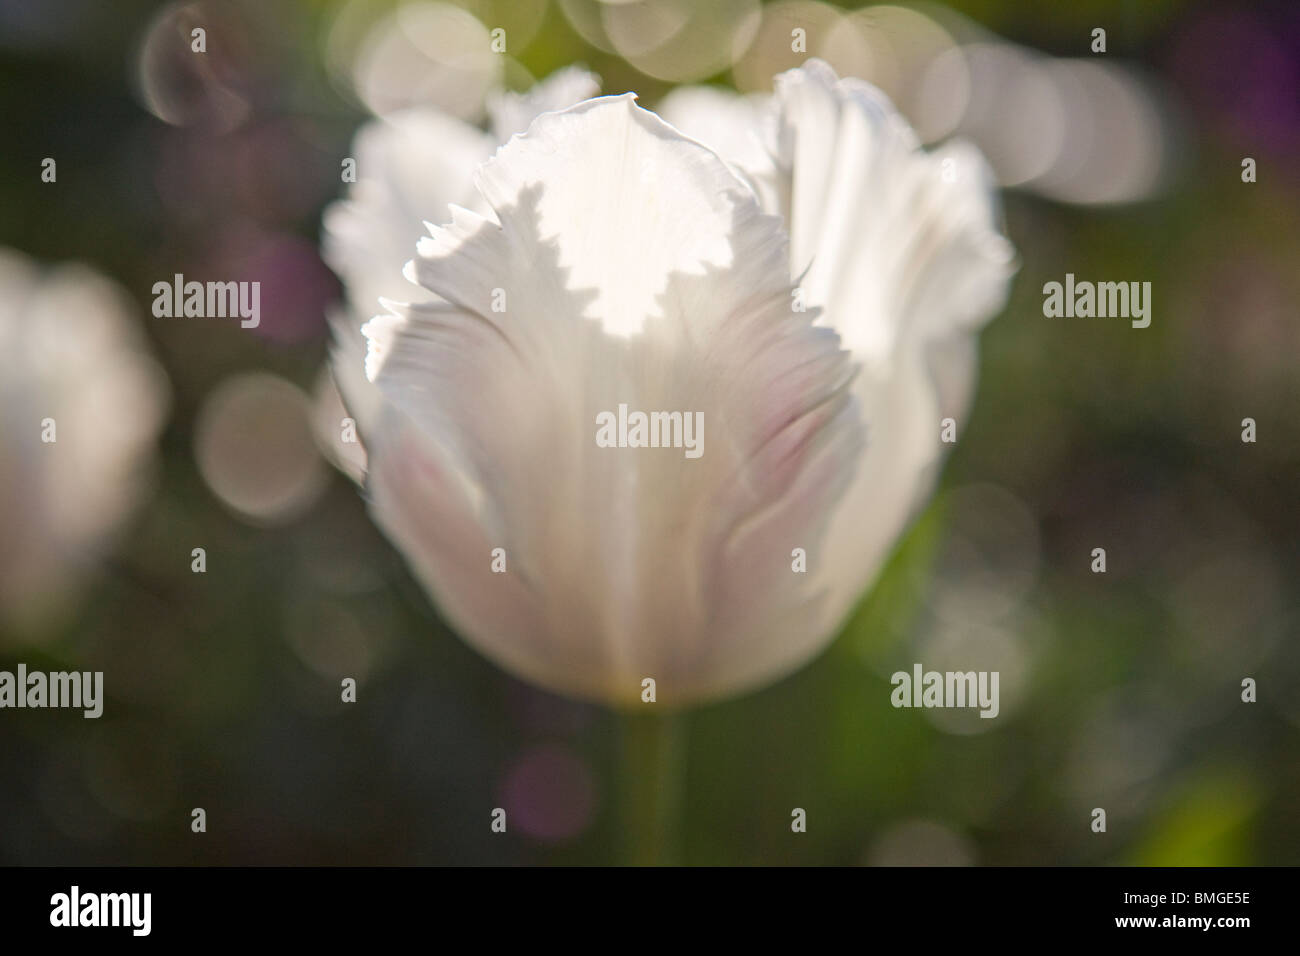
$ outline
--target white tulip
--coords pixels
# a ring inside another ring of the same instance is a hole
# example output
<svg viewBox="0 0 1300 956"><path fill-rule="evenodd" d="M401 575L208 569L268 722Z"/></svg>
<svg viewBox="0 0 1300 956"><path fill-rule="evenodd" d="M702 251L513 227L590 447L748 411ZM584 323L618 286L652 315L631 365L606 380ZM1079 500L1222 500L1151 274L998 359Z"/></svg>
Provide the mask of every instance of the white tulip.
<svg viewBox="0 0 1300 956"><path fill-rule="evenodd" d="M815 61L780 78L774 98L755 102L695 89L669 99L683 132L621 95L543 114L476 170L477 195L421 241L405 273L421 290L385 295L390 310L367 323L366 373L378 396L368 415L369 493L373 515L464 638L511 672L557 692L618 704L638 703L650 678L658 705L673 708L762 685L803 664L832 638L934 481L943 415L959 417L972 380L975 332L1004 302L1014 255L997 229L995 200L981 158L967 146L926 154L880 93ZM702 455L692 458L677 447L605 447L596 425L628 410L678 413L702 424ZM409 155L407 168L433 168L433 155ZM424 205L409 214L446 219Z"/></svg>

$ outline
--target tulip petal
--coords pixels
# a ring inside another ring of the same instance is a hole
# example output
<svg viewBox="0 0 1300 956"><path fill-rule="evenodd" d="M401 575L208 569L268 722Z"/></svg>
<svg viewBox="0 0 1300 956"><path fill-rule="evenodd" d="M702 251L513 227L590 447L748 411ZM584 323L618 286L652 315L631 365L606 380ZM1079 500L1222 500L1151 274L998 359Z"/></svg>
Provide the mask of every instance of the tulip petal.
<svg viewBox="0 0 1300 956"><path fill-rule="evenodd" d="M492 210L486 217L463 209L422 243L408 273L439 298L395 310L367 324L369 373L387 401L383 424L370 446L369 490L374 514L463 636L511 671L557 691L614 703L639 702L643 677L657 680L659 704L674 707L771 679L801 663L830 636L821 627L823 597L790 565L793 548L815 553L832 505L850 480L862 439L847 358L834 331L814 326L815 313L792 310L785 232L718 157L623 97L599 99L540 117L481 169L478 182ZM703 414L702 455L693 459L683 447L599 447L597 415L631 411ZM493 548L504 548L506 572L491 571Z"/></svg>
<svg viewBox="0 0 1300 956"><path fill-rule="evenodd" d="M504 143L514 134L524 132L535 117L543 113L560 110L596 96L600 89L600 78L579 66L570 66L556 71L525 92L503 91L489 97L488 108L492 131L498 143Z"/></svg>
<svg viewBox="0 0 1300 956"><path fill-rule="evenodd" d="M357 179L346 198L325 210L322 250L325 260L344 281L348 295L348 308L335 310L330 317L333 340L331 367L339 392L364 436L374 424L379 398L363 374L365 347L360 330L365 321L382 311L381 297L401 302L426 300L430 293L405 279L401 268L414 254L416 243L425 233L424 220L443 220L451 203L477 201L472 171L490 156L495 144L491 138L466 122L430 109L412 109L369 122L357 135L353 148Z"/></svg>
<svg viewBox="0 0 1300 956"><path fill-rule="evenodd" d="M882 94L864 82L837 78L828 65L815 60L778 78L776 96L780 117L773 148L788 180L792 275L799 276L808 301L822 308L822 321L835 328L862 367L854 387L871 435L863 462L827 537L823 580L836 596L830 604L837 620L852 607L916 509L931 491L941 456L941 418L962 417L974 379L974 334L1005 302L1015 265L1013 248L1000 232L992 176L977 150L958 142L928 154L922 151L908 126Z"/></svg>
<svg viewBox="0 0 1300 956"><path fill-rule="evenodd" d="M661 117L680 131L715 150L754 191L765 211L780 215L784 210L782 183L774 158L767 145L773 135L770 126L775 120L771 96L757 94L743 95L716 87L702 86L684 86L675 89L665 96L657 111Z"/></svg>
<svg viewBox="0 0 1300 956"><path fill-rule="evenodd" d="M330 363L338 390L364 436L372 428L380 398L364 376L365 345L360 326L384 309L381 299L403 302L428 301L434 295L405 278L402 267L413 257L418 241L426 235L425 223L445 221L450 206L458 204L484 211L488 209L474 183L474 172L511 133L521 130L539 113L569 106L596 93L599 79L581 68L570 67L555 72L526 93L502 93L489 100L495 135L490 135L461 120L431 108L411 108L370 121L357 134L353 149L357 178L346 199L329 206L323 217L323 256L345 283L348 293L348 308L337 310L329 317L334 340Z"/></svg>
<svg viewBox="0 0 1300 956"><path fill-rule="evenodd" d="M360 130L353 145L357 179L346 200L334 204L323 214L325 260L345 281L354 310L367 319L380 311L379 297L403 302L429 298L427 293L405 280L401 266L412 257L417 242L425 233L423 222L444 220L450 203L472 204L478 200L473 184L473 170L490 156L496 144L491 137L467 123L431 109L412 109L371 121Z"/></svg>

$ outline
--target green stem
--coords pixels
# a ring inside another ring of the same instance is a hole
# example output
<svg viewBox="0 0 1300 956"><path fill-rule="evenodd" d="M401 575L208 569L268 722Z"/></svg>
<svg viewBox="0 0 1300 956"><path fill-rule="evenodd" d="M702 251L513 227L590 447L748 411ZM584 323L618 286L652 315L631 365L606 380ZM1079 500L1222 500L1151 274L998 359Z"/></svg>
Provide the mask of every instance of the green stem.
<svg viewBox="0 0 1300 956"><path fill-rule="evenodd" d="M672 865L679 862L680 819L682 788L684 781L684 719L681 715L622 714L621 796L624 815L623 824L628 850L628 861L631 865L646 866Z"/></svg>

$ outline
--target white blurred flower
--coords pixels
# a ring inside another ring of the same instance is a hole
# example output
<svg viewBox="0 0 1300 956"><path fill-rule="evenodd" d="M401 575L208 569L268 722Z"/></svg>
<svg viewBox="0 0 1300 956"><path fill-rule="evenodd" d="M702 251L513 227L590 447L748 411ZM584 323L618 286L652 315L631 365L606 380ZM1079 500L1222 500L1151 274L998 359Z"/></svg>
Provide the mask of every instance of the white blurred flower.
<svg viewBox="0 0 1300 956"><path fill-rule="evenodd" d="M967 146L923 154L907 126L878 92L814 61L781 77L773 98L741 100L715 91L682 91L664 107L689 137L623 95L543 114L476 171L477 192L424 240L406 271L423 293L381 292L392 310L367 324L369 393L367 486L373 514L464 637L508 670L558 692L619 704L639 701L644 677L656 680L658 703L673 708L769 682L805 662L832 638L934 481L942 417L959 417L973 379L975 332L1005 301L1013 252L997 229L995 201L981 157ZM602 448L595 441L596 415L620 407L703 413L706 453L691 460L680 449ZM412 208L397 189L387 194L408 220L382 214L382 201L356 196L350 217L355 258L339 243L340 216L327 223L336 263L361 268L361 251L406 242L410 218L440 215L426 204ZM405 168L429 169L446 160L412 145ZM792 569L794 549L807 551L807 574ZM496 547L506 554L506 573L490 569ZM335 361L355 366L355 350L340 349Z"/></svg>
<svg viewBox="0 0 1300 956"><path fill-rule="evenodd" d="M170 397L164 374L146 352L142 337L130 317L131 305L117 284L87 267L67 264L46 271L17 251L0 249L0 617L17 632L35 637L58 613L65 611L100 552L147 491L155 443Z"/></svg>

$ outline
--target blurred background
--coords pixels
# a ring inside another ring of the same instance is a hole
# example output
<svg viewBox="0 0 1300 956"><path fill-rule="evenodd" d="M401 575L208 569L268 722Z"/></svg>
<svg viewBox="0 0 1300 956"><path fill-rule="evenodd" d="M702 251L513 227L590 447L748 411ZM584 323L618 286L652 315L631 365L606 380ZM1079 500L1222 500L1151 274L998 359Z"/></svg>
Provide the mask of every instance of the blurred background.
<svg viewBox="0 0 1300 956"><path fill-rule="evenodd" d="M1300 458L1300 8L1291 2L972 2L854 7L801 0L467 0L399 5L389 0L228 0L192 3L0 0L0 247L0 390L0 668L104 670L105 717L85 721L78 710L0 712L0 864L251 864L604 863L622 859L617 720L604 710L555 698L508 678L452 635L369 517L356 485L335 465L338 410L326 373L327 313L343 289L318 252L321 210L343 192L339 165L368 117L417 103L482 123L486 98L579 62L650 108L678 83L709 83L757 93L804 56L790 52L790 29L806 28L809 53L882 86L929 144L960 134L980 144L1005 188L1006 230L1022 257L1009 306L984 332L978 396L936 494L830 651L775 687L687 715L681 859L696 864L1300 864L1300 518L1296 482ZM1001 718L889 707L889 673L912 664L964 670L972 659L1001 672ZM1041 286L1064 277L1152 281L1155 319L1145 331L1116 320L1044 319ZM173 276L261 280L261 324L151 316L151 287ZM43 453L32 424L48 414L59 421L58 459ZM186 55L194 25L207 28L207 57ZM340 679L358 680L358 703L340 705ZM509 834L490 833L489 812L507 808ZM1259 703L1240 702L1242 678L1257 679ZM208 833L190 833L191 808L207 810ZM793 807L807 809L807 834L789 832ZM1106 808L1108 833L1091 832L1091 808ZM1107 574L1090 572L1094 547L1107 549ZM1241 442L1245 417L1257 421L1258 441ZM44 158L57 159L56 182L41 181ZM1242 182L1244 158L1256 160L1257 183ZM192 573L192 549L202 547L207 573ZM1106 54L1092 53L1095 28L1106 30ZM489 52L498 27L507 52Z"/></svg>

